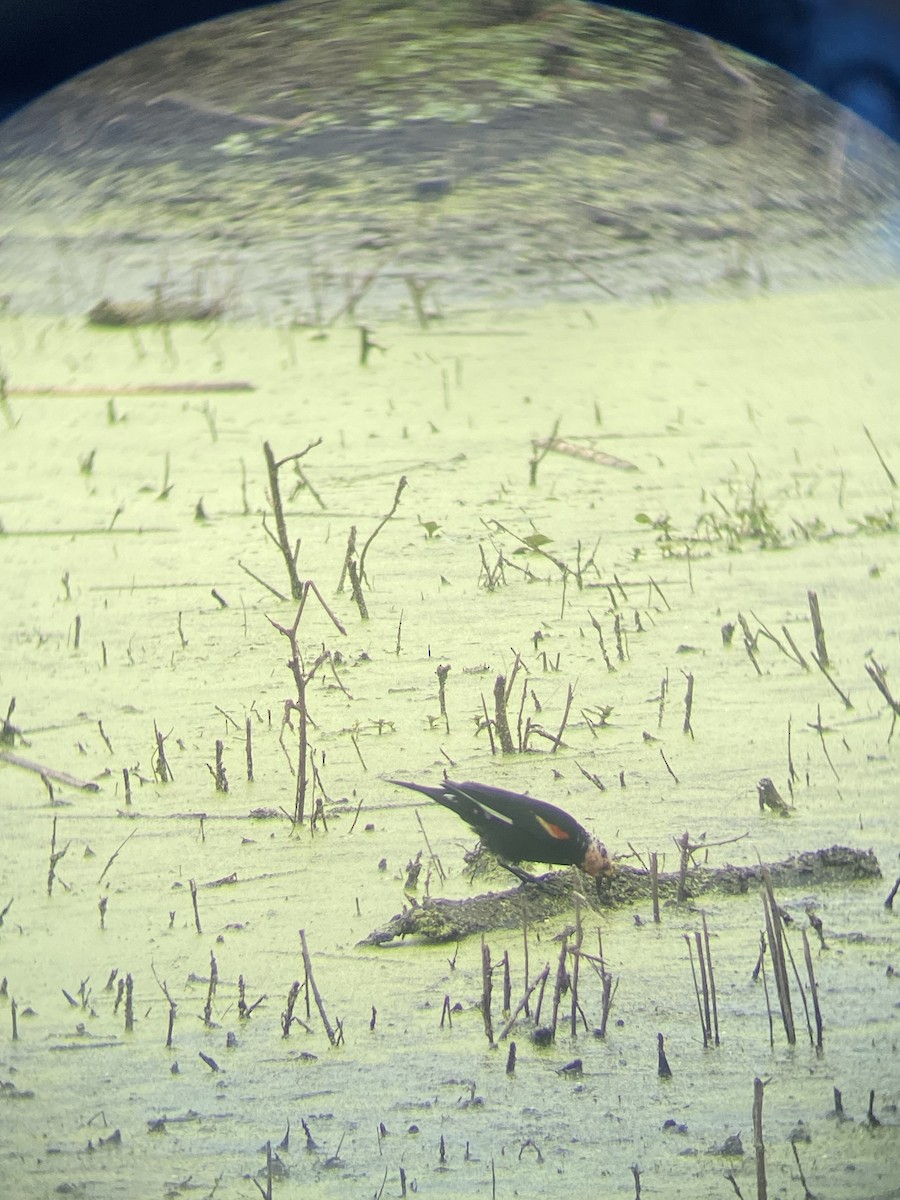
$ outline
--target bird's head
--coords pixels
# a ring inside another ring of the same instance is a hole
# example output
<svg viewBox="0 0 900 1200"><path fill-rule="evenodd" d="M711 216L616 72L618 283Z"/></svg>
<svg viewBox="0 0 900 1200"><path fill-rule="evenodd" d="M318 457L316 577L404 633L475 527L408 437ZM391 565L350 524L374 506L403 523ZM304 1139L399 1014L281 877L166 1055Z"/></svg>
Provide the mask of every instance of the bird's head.
<svg viewBox="0 0 900 1200"><path fill-rule="evenodd" d="M605 846L600 840L595 838L591 842L582 864L582 869L589 875L597 879L607 878L614 874L615 866Z"/></svg>

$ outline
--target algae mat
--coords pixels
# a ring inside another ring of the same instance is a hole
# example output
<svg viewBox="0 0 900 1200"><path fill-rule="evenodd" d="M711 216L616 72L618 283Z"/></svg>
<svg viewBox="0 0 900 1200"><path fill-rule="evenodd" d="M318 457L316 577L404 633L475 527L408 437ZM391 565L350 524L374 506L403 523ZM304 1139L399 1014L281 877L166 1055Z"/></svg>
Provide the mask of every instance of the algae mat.
<svg viewBox="0 0 900 1200"><path fill-rule="evenodd" d="M71 83L1 129L0 682L2 689L0 912L0 1184L18 1197L175 1195L470 1196L754 1195L753 1080L766 1080L763 1125L770 1196L895 1197L900 1164L896 1037L898 936L887 898L897 866L896 749L889 698L897 694L897 151L775 71L685 33L572 3L286 4L178 35ZM817 1053L795 976L789 978L799 1040L786 1043L770 968L756 973L764 915L757 893L664 904L658 927L645 901L583 914L578 1006L562 996L555 1042L532 1038L536 1005L503 1036L506 1016L547 965L554 976L572 913L448 945L360 946L404 907L506 886L500 873L472 878L463 856L472 839L453 815L390 787L388 777L436 782L444 772L539 795L570 810L628 866L676 870L685 835L699 864L740 868L838 844L876 853L882 879L777 890L813 1026L804 930L824 1026ZM279 550L263 444L282 464L286 542L310 591L296 632L306 700L299 710L286 630L298 614ZM721 1044L704 1049L689 952L707 922ZM513 752L491 749L497 677L505 676ZM305 820L293 824L302 721L310 746ZM756 785L769 777L789 812L760 811ZM113 330L87 323L90 311L148 319ZM817 594L825 645L815 645L808 592ZM348 578L348 557L360 573L364 619ZM658 1076L659 1034L673 1075ZM615 994L600 1038L605 983Z"/></svg>
<svg viewBox="0 0 900 1200"><path fill-rule="evenodd" d="M106 331L61 318L5 316L0 331L8 389L2 445L3 669L13 753L98 786L86 791L3 762L0 777L7 827L0 878L4 991L2 1179L20 1195L253 1194L268 1142L278 1146L274 1195L400 1195L401 1185L432 1195L633 1195L635 1165L645 1188L674 1196L723 1195L726 1170L752 1195L752 1078L764 1078L769 1187L796 1195L795 1146L811 1191L835 1197L890 1195L898 1170L895 917L882 905L891 881L779 895L799 925L811 905L824 923L825 947L812 948L825 1027L823 1054L809 1046L795 991L800 1041L787 1048L777 1015L773 1047L756 962L763 915L758 896L703 898L716 972L721 1046L703 1049L684 936L701 927L697 909L667 905L657 928L643 906L584 919L618 983L606 1039L595 1039L602 987L581 974L586 1022L539 1049L518 1026L516 1072L484 1036L481 945L358 948L358 941L407 903L407 864L424 852L417 894L470 895L461 849L471 842L453 815L397 794L382 778L479 778L562 803L628 861L654 850L672 867L685 829L713 864L756 862L835 843L873 848L891 878L897 858L896 773L890 714L865 665L895 666L897 639L894 391L899 290L859 288L690 304L554 307L449 319L423 330L382 323L367 367L358 365L359 335L220 324ZM247 574L288 590L273 540L262 442L284 457L322 438L283 485L302 578L313 578L347 634L311 598L298 628L305 664L333 652L307 691L311 741L325 820L292 830L297 718L282 727L293 685L281 634L296 612ZM525 754L492 755L483 720L495 678L520 660L510 712L535 725ZM409 485L366 553L366 622L340 583L351 526L361 548L390 509L401 475ZM514 1006L526 988L522 932L487 936L495 971L494 1030L499 1033L503 952L508 952ZM298 930L303 929L336 1047L301 990L288 1038L281 1027L293 981L304 979ZM634 464L632 472L551 451L528 482L534 442L551 434ZM561 921L528 929L529 979L558 958ZM813 664L807 589L818 593L833 678L852 708ZM127 388L244 379L254 392L128 395ZM788 819L759 812L755 784L767 775L794 806ZM174 779L160 783L153 726L162 734ZM214 789L215 741L221 740L229 792ZM244 779L245 718L252 726L255 781ZM664 1032L672 1079L657 1078L657 1033ZM686 674L694 677L690 733L683 732ZM726 646L721 629L745 618L753 657L740 629ZM438 706L438 666L448 666L445 719ZM831 1118L835 1086L852 1121ZM880 1125L866 1123L870 1088ZM790 656L787 630L809 669Z"/></svg>

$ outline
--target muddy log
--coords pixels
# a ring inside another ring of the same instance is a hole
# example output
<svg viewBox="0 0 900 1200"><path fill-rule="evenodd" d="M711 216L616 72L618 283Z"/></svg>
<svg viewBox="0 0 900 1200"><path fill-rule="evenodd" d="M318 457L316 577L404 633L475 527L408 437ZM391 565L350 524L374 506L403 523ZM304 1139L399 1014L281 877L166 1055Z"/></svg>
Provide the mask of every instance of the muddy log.
<svg viewBox="0 0 900 1200"><path fill-rule="evenodd" d="M525 910L530 924L570 913L576 885L587 904L596 911L651 900L651 879L650 872L622 864L611 879L603 880L597 889L586 875L577 879L574 871L553 872L542 877L539 883L526 882L502 892L488 893L461 900L429 898L393 917L385 928L372 931L359 945L380 945L412 934L432 942L452 941L498 929L520 927ZM783 861L752 866L695 867L686 872L685 887L688 902L710 891L726 894L746 894L760 883L762 869L768 869L775 887L782 888L841 885L878 879L882 876L874 853L840 846L804 852ZM666 901L676 901L680 875L672 871L658 876L659 896Z"/></svg>

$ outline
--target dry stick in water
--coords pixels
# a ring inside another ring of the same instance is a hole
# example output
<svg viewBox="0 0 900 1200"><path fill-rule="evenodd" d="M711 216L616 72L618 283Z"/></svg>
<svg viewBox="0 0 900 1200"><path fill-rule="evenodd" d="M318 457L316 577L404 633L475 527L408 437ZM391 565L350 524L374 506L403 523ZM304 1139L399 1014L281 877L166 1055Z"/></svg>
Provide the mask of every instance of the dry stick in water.
<svg viewBox="0 0 900 1200"><path fill-rule="evenodd" d="M708 946L704 947L703 939L700 931L695 931L695 942L698 956L703 1002L703 1022L706 1033L705 1046L713 1036L712 1025L712 1007L710 983L710 973L705 952ZM718 1037L716 1037L716 1044L718 1044Z"/></svg>
<svg viewBox="0 0 900 1200"><path fill-rule="evenodd" d="M525 994L501 1031L497 1039L498 1042L506 1039L514 1025L520 1013L528 1007L528 1003L532 994L539 986L543 989L550 972L550 967L548 963L531 985L527 987ZM537 1023L540 1010L539 1005L534 1018Z"/></svg>
<svg viewBox="0 0 900 1200"><path fill-rule="evenodd" d="M684 901L687 895L686 888L687 874L689 866L691 853L694 848L690 843L689 834L687 830L678 838L674 839L680 851L680 862L676 898L679 903Z"/></svg>
<svg viewBox="0 0 900 1200"><path fill-rule="evenodd" d="M191 879L189 884L192 901L196 929L198 934L202 934L202 929L199 916L198 901L198 890L195 880Z"/></svg>
<svg viewBox="0 0 900 1200"><path fill-rule="evenodd" d="M15 754L8 751L0 751L0 761L4 761L24 769L32 771L40 775L44 781L53 780L78 789L91 792L100 792L100 785L93 781L85 781L65 772L59 771ZM6 739L0 736L0 744L12 744L13 735L9 734ZM4 727L0 725L0 735Z"/></svg>
<svg viewBox="0 0 900 1200"><path fill-rule="evenodd" d="M224 744L221 739L217 739L215 746L215 770L211 772L214 778L216 791L222 793L227 793L229 789L227 778L224 766Z"/></svg>
<svg viewBox="0 0 900 1200"><path fill-rule="evenodd" d="M754 1080L754 1097L752 1113L757 1183L757 1200L767 1200L767 1188L764 1139L762 1119L764 1084L757 1076Z"/></svg>
<svg viewBox="0 0 900 1200"><path fill-rule="evenodd" d="M405 475L399 479L391 509L381 520L365 543L361 552L359 562L359 580L368 582L365 573L365 561L368 550L376 537L387 523L395 514L399 504L402 493L408 482Z"/></svg>
<svg viewBox="0 0 900 1200"><path fill-rule="evenodd" d="M437 870L442 883L446 881L446 876L439 858L434 852L432 848L418 809L416 809L416 817L430 856L430 860Z"/></svg>
<svg viewBox="0 0 900 1200"><path fill-rule="evenodd" d="M818 986L815 978L809 942L805 928L802 935L805 962L813 1005L816 1028L816 1049L820 1054L823 1050L823 1024L818 995Z"/></svg>
<svg viewBox="0 0 900 1200"><path fill-rule="evenodd" d="M248 715L245 720L245 752L247 781L254 782L252 743L252 726L251 719Z"/></svg>
<svg viewBox="0 0 900 1200"><path fill-rule="evenodd" d="M269 481L270 500L276 524L277 537L271 534L283 557L291 586L292 597L296 600L300 600L302 595L302 585L297 572L296 554L289 543L278 477L279 468L289 462L295 462L322 443L322 439L318 438L299 453L276 460L269 443L265 442L263 446Z"/></svg>
<svg viewBox="0 0 900 1200"><path fill-rule="evenodd" d="M701 998L701 992L696 969L690 934L683 934L688 950L694 988L700 1021L704 1048L709 1045L709 1027L708 1018L704 1020L704 1007ZM695 935L699 943L699 933Z"/></svg>
<svg viewBox="0 0 900 1200"><path fill-rule="evenodd" d="M818 732L824 755L836 779L840 779L839 774L828 752L827 746L824 735L825 729L822 723L821 714L821 706L817 704L817 719L815 724L807 723L807 727L815 729Z"/></svg>
<svg viewBox="0 0 900 1200"><path fill-rule="evenodd" d="M164 783L172 781L174 777L166 757L164 744L165 740L154 719L154 732L156 748L156 757L154 765L155 773L159 782Z"/></svg>
<svg viewBox="0 0 900 1200"><path fill-rule="evenodd" d="M812 657L817 666L831 686L841 699L846 709L852 709L853 705L848 694L844 692L832 677L826 666L820 659L817 654L813 653Z"/></svg>
<svg viewBox="0 0 900 1200"><path fill-rule="evenodd" d="M285 1039L290 1036L291 1027L295 1019L293 1013L296 1002L299 995L300 987L299 981L294 981L289 990L286 1004L286 1008L282 1015L281 1021L282 1025L282 1035Z"/></svg>
<svg viewBox="0 0 900 1200"><path fill-rule="evenodd" d="M652 911L654 924L660 925L659 887L658 855L657 852L651 852L649 858L651 885Z"/></svg>
<svg viewBox="0 0 900 1200"><path fill-rule="evenodd" d="M615 673L616 667L612 664L605 646L601 625L597 619L589 611L590 620L598 635L599 644L606 667L609 673Z"/></svg>
<svg viewBox="0 0 900 1200"><path fill-rule="evenodd" d="M635 1200L641 1200L641 1187L640 1170L638 1165L632 1165L630 1168L634 1179L635 1187Z"/></svg>
<svg viewBox="0 0 900 1200"><path fill-rule="evenodd" d="M98 880L98 885L102 882L113 863L116 859L123 848L135 835L137 831L133 830L120 844L108 860Z"/></svg>
<svg viewBox="0 0 900 1200"><path fill-rule="evenodd" d="M191 382L185 381L172 383L127 384L116 387L93 385L84 387L32 386L22 386L8 389L6 395L41 397L100 397L107 396L112 397L163 394L178 394L251 392L256 390L254 385L246 381L223 381Z"/></svg>
<svg viewBox="0 0 900 1200"><path fill-rule="evenodd" d="M583 1020L584 1016L578 1000L578 988L580 971L581 953L583 941L583 928L580 898L576 892L576 929L575 942L572 948L573 961L570 990L571 994L570 1029L572 1038L577 1037L577 1018L580 1012ZM587 1024L585 1020L585 1027L587 1030Z"/></svg>
<svg viewBox="0 0 900 1200"><path fill-rule="evenodd" d="M493 1044L493 1031L491 1011L492 989L492 972L489 945L482 939L481 949L482 969L482 1012L485 1031L489 1044Z"/></svg>
<svg viewBox="0 0 900 1200"><path fill-rule="evenodd" d="M797 1043L792 1010L785 952L783 922L775 899L770 874L763 868L763 902L767 934L778 998L787 1040L790 1045Z"/></svg>
<svg viewBox="0 0 900 1200"><path fill-rule="evenodd" d="M166 1048L169 1049L173 1046L173 1037L174 1023L177 1009L177 1005L170 994L165 980L161 981L156 973L155 967L151 965L151 969L155 978L167 1001L169 1007L168 1012L168 1020L166 1044Z"/></svg>
<svg viewBox="0 0 900 1200"><path fill-rule="evenodd" d="M757 648L756 639L751 632L747 621L743 614L738 612L738 620L742 629L744 647L758 675L762 676L762 670L756 658L756 654Z"/></svg>
<svg viewBox="0 0 900 1200"><path fill-rule="evenodd" d="M804 1190L804 1200L816 1200L815 1196L809 1189L800 1161L795 1139L792 1135L791 1140L791 1145L800 1178L801 1184Z"/></svg>
<svg viewBox="0 0 900 1200"><path fill-rule="evenodd" d="M537 481L537 471L540 464L554 446L560 426L561 418L557 418L555 422L549 438L532 441L532 456L529 462L529 486L534 487Z"/></svg>
<svg viewBox="0 0 900 1200"><path fill-rule="evenodd" d="M301 940L301 949L308 987L312 992L321 1019L327 1035L331 1044L336 1045L336 1035L329 1021L313 975L306 939L305 929L298 932Z"/></svg>
<svg viewBox="0 0 900 1200"><path fill-rule="evenodd" d="M511 736L506 709L506 678L502 675L498 675L495 680L494 687L495 715L493 724L499 740L502 752L508 754L514 753L515 748Z"/></svg>
<svg viewBox="0 0 900 1200"><path fill-rule="evenodd" d="M361 584L360 573L356 560L352 558L348 558L346 564L347 572L350 579L352 598L356 604L362 620L368 620L369 615Z"/></svg>
<svg viewBox="0 0 900 1200"><path fill-rule="evenodd" d="M785 934L784 944L787 955L794 977L804 1010L810 1044L814 1044L812 1025L810 1018L809 1008L804 987L789 943Z"/></svg>
<svg viewBox="0 0 900 1200"><path fill-rule="evenodd" d="M53 886L56 876L56 867L59 862L65 855L71 843L67 843L63 849L58 851L56 847L57 821L58 817L54 816L53 820L48 874L47 893L49 898L52 894Z"/></svg>
<svg viewBox="0 0 900 1200"><path fill-rule="evenodd" d="M299 716L297 778L294 819L299 825L304 819L307 786L308 782L307 767L309 750L308 733L309 716L306 700L306 688L320 666L331 658L329 651L323 651L309 669L305 671L297 635L299 625L310 591L314 594L325 611L341 634L346 634L346 630L326 603L312 580L306 580L302 585L300 603L292 626L288 628L280 625L271 618L267 618L274 628L288 639L292 655L287 664L293 675L298 699L285 701L285 724L291 710L296 711Z"/></svg>
<svg viewBox="0 0 900 1200"><path fill-rule="evenodd" d="M824 630L821 618L817 594L814 590L809 590L807 594L814 635L817 662L822 668L830 665L825 640Z"/></svg>
<svg viewBox="0 0 900 1200"><path fill-rule="evenodd" d="M449 720L446 707L446 681L451 668L450 664L440 664L435 671L438 681L438 694L440 713L444 720L446 733L449 735Z"/></svg>
<svg viewBox="0 0 900 1200"><path fill-rule="evenodd" d="M691 723L691 717L693 700L694 682L694 677L692 673L681 672L685 675L687 685L685 699L685 712L683 724L683 733L689 733L693 739L694 735Z"/></svg>
<svg viewBox="0 0 900 1200"><path fill-rule="evenodd" d="M671 767L661 747L659 750L660 756L669 774L676 784L680 782L676 774Z"/></svg>
<svg viewBox="0 0 900 1200"><path fill-rule="evenodd" d="M210 952L210 974L207 998L204 1009L204 1023L208 1028L212 1023L211 1017L213 1001L214 999L218 981L218 972L217 963L213 952Z"/></svg>
<svg viewBox="0 0 900 1200"><path fill-rule="evenodd" d="M484 727L488 734L491 751L492 756L496 754L496 745L493 730L493 723L489 716L486 701L483 693L481 693L482 706L484 717Z"/></svg>
<svg viewBox="0 0 900 1200"><path fill-rule="evenodd" d="M567 723L574 695L574 689L572 684L568 684L566 703L560 727L555 739L551 754L556 753L561 743L563 733Z"/></svg>
<svg viewBox="0 0 900 1200"><path fill-rule="evenodd" d="M706 968L709 984L709 993L712 1016L712 1032L715 1046L720 1044L717 1005L717 999L712 962L709 932L705 913L701 913L703 929L703 949L705 954Z"/></svg>
<svg viewBox="0 0 900 1200"><path fill-rule="evenodd" d="M130 972L126 974L125 985L125 1032L132 1032L134 1025L133 996L133 978Z"/></svg>
<svg viewBox="0 0 900 1200"><path fill-rule="evenodd" d="M865 663L865 670L889 706L892 712L892 719L889 740L893 733L897 718L900 714L900 702L894 698L887 684L885 669L873 659L871 663Z"/></svg>
<svg viewBox="0 0 900 1200"><path fill-rule="evenodd" d="M774 1047L774 1026L765 965L766 946L765 933L761 932L760 937L760 952L753 975L754 980L758 973L762 979L765 1000L766 1004L770 1038L770 1047Z"/></svg>
<svg viewBox="0 0 900 1200"><path fill-rule="evenodd" d="M864 424L863 430L866 437L873 449L889 481L892 488L898 488L897 480L889 468L886 462L867 427Z"/></svg>
<svg viewBox="0 0 900 1200"><path fill-rule="evenodd" d="M569 978L566 964L568 949L568 937L563 935L557 969L554 989L551 1025L551 1034L555 1039L558 1021L558 1016L562 993L569 983Z"/></svg>
<svg viewBox="0 0 900 1200"><path fill-rule="evenodd" d="M601 972L602 993L601 1006L601 1019L597 1034L601 1039L605 1038L612 1002L617 989L618 981L614 979L612 975L603 968Z"/></svg>
<svg viewBox="0 0 900 1200"><path fill-rule="evenodd" d="M658 1076L661 1078L672 1078L672 1072L665 1052L664 1043L664 1035L660 1032L657 1036L658 1062Z"/></svg>

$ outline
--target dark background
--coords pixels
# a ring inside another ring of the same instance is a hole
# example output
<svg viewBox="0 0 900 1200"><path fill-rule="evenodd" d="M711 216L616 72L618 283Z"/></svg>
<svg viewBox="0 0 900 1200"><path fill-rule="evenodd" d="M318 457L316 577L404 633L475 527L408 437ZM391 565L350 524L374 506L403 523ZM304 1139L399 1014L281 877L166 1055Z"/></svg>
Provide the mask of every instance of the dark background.
<svg viewBox="0 0 900 1200"><path fill-rule="evenodd" d="M696 29L780 65L856 111L892 137L900 141L900 0L632 0L620 6ZM235 0L0 0L0 119L71 76L125 50L180 27L257 5Z"/></svg>

